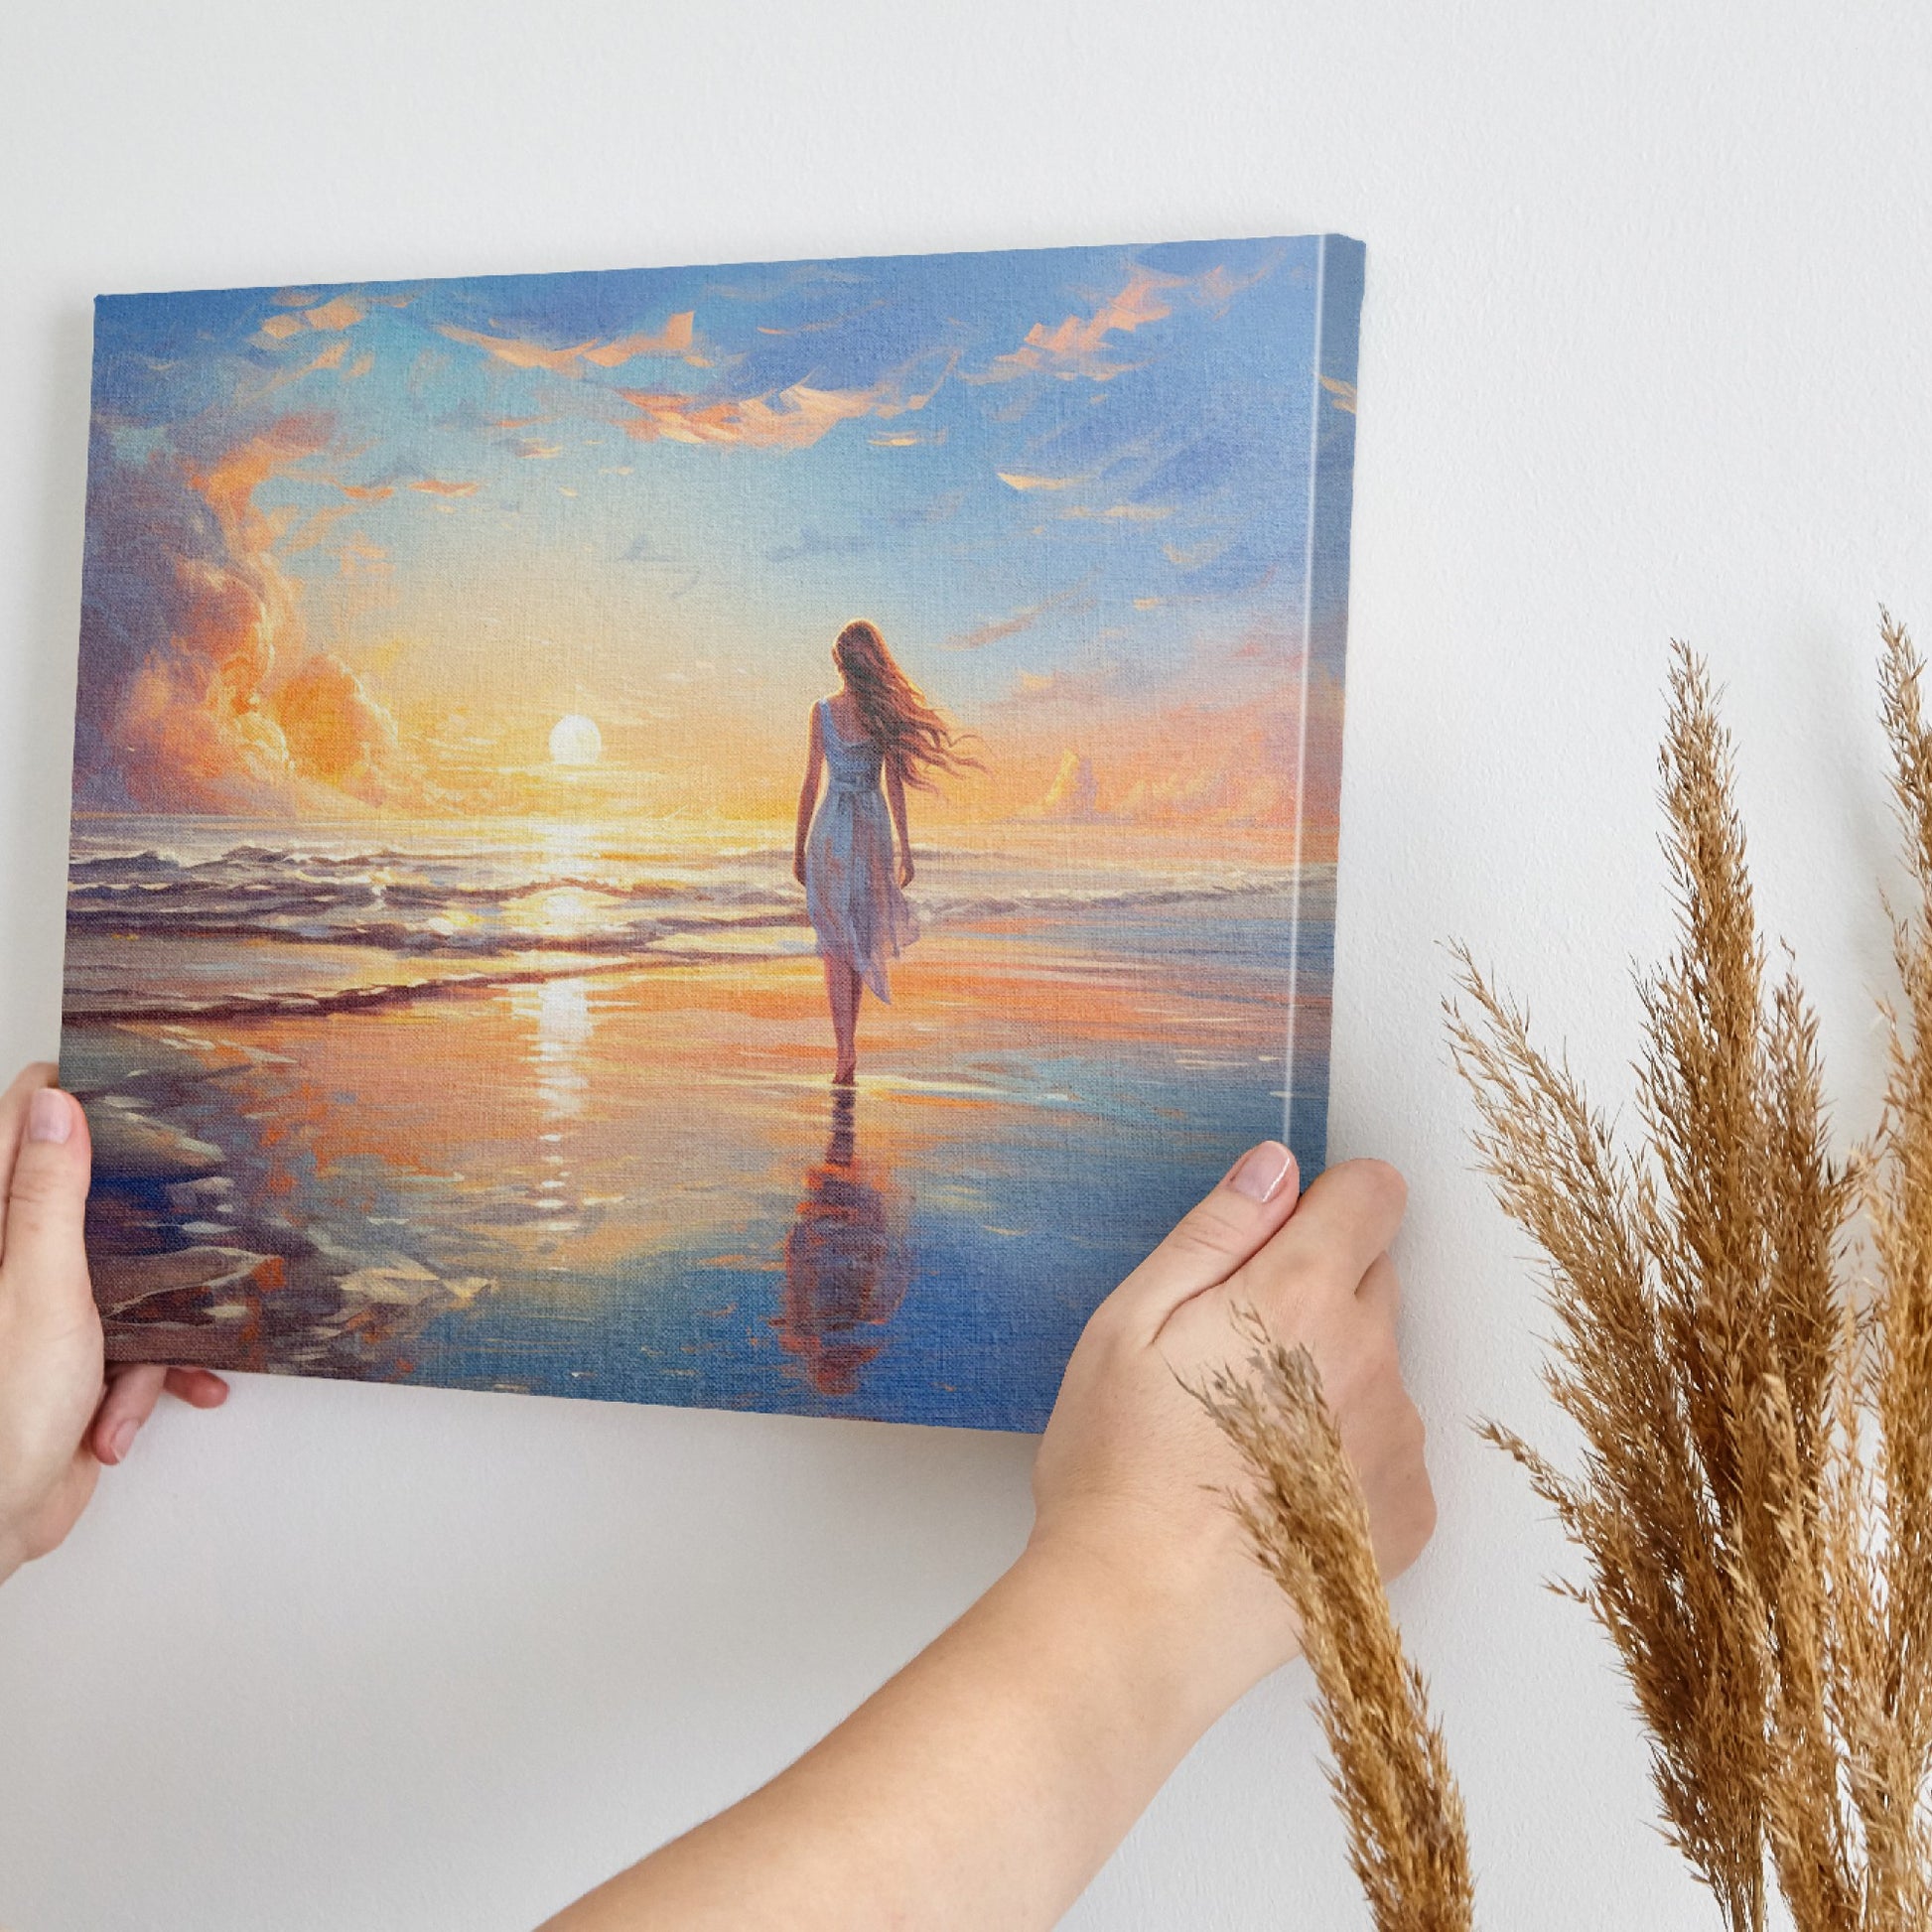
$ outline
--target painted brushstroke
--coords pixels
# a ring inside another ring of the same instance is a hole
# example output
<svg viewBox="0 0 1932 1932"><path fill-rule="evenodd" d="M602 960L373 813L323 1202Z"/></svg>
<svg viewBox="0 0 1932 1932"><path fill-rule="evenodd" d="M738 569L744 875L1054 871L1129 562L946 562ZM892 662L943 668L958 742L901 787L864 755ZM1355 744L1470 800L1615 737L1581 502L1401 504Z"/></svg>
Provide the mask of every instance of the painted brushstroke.
<svg viewBox="0 0 1932 1932"><path fill-rule="evenodd" d="M1010 1427L1037 1425L1084 1312L1240 1143L1280 1129L1295 1045L1294 1119L1318 1164L1339 752L1345 552L1317 534L1322 436L1353 433L1352 300L1341 375L1322 241L1261 241L103 298L97 320L69 904L66 1073L87 1100L102 1152L93 1245L119 1356ZM859 1091L828 1090L824 1007L787 825L833 636L869 617L931 699L973 736L979 763L913 804L920 943L896 970L893 1007L867 1007Z"/></svg>

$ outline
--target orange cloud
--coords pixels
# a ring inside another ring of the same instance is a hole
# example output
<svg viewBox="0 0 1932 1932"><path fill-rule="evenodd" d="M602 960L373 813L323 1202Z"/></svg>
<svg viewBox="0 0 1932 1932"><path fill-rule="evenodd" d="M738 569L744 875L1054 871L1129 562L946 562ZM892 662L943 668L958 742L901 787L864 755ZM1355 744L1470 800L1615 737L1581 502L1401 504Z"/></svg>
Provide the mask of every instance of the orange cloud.
<svg viewBox="0 0 1932 1932"><path fill-rule="evenodd" d="M439 333L449 339L483 349L487 354L513 368L541 371L568 378L580 377L585 363L612 368L642 354L688 355L693 345L694 312L684 312L671 316L662 331L655 335L642 332L605 342L592 338L578 344L554 348L513 336L490 335L453 325L438 325Z"/></svg>
<svg viewBox="0 0 1932 1932"><path fill-rule="evenodd" d="M261 333L274 341L285 341L308 330L332 333L345 331L363 320L366 313L365 305L353 298L340 295L323 304L292 313L288 305L293 301L312 301L308 295L292 297L286 294L276 298L283 312L268 316L261 325ZM341 359L342 345L337 345L335 360L311 366L334 366Z"/></svg>
<svg viewBox="0 0 1932 1932"><path fill-rule="evenodd" d="M346 344L337 343L326 347L310 360L302 364L286 367L252 384L244 381L238 384L235 399L236 407L256 405L274 392L298 382L312 373L340 368L345 352Z"/></svg>
<svg viewBox="0 0 1932 1932"><path fill-rule="evenodd" d="M291 512L263 513L253 501L260 484L323 451L334 436L331 418L287 415L195 468L163 455L123 464L99 441L90 466L87 575L82 623L89 675L82 681L75 791L84 800L144 811L247 810L300 797L373 801L413 785L385 713L349 672L306 653L296 593L274 554ZM312 514L288 539L292 548L307 547L354 505L350 502Z"/></svg>
<svg viewBox="0 0 1932 1932"><path fill-rule="evenodd" d="M1189 292L1191 298L1197 305L1223 311L1237 294L1265 278L1273 269L1275 262L1270 260L1246 275L1235 276L1223 266L1217 265L1198 278Z"/></svg>
<svg viewBox="0 0 1932 1932"><path fill-rule="evenodd" d="M253 491L271 477L326 448L335 430L331 418L316 414L292 414L279 419L214 460L205 471L189 473L189 483L209 504L232 541L245 552L259 550L263 521L252 505Z"/></svg>
<svg viewBox="0 0 1932 1932"><path fill-rule="evenodd" d="M1169 562L1183 571L1191 571L1223 554L1233 540L1235 532L1225 531L1210 536L1191 546L1174 543L1163 543L1162 550Z"/></svg>
<svg viewBox="0 0 1932 1932"><path fill-rule="evenodd" d="M1092 600L1081 596L1091 581L1091 576L1044 597L1036 603L1019 608L1003 618L989 621L945 639L945 647L951 649L976 649L1029 629L1049 614L1065 610L1077 611L1086 609Z"/></svg>
<svg viewBox="0 0 1932 1932"><path fill-rule="evenodd" d="M379 785L383 768L397 749L396 726L348 666L333 654L320 653L305 659L273 693L271 707L292 760L307 776L352 794Z"/></svg>
<svg viewBox="0 0 1932 1932"><path fill-rule="evenodd" d="M1218 265L1193 278L1170 275L1137 265L1119 293L1101 303L1090 317L1068 315L1055 327L1035 323L1017 349L997 356L989 368L971 380L996 381L1042 373L1066 379L1082 376L1101 383L1140 364L1109 359L1113 351L1109 337L1128 335L1170 316L1178 300L1218 311L1224 310L1236 295L1272 272L1272 261L1248 275L1237 276Z"/></svg>
<svg viewBox="0 0 1932 1932"><path fill-rule="evenodd" d="M554 374L573 377L581 373L578 361L584 350L597 345L595 337L572 346L553 349L512 337L493 337L453 325L438 325L438 332L449 339L483 348L494 358L514 368L526 370L541 370Z"/></svg>
<svg viewBox="0 0 1932 1932"><path fill-rule="evenodd" d="M174 619L168 653L144 659L118 698L113 730L120 782L132 802L142 809L203 809L230 805L271 779L285 759L281 734L259 710L259 686L270 660L265 635L271 614L259 587L208 559L179 558L173 570Z"/></svg>
<svg viewBox="0 0 1932 1932"><path fill-rule="evenodd" d="M1173 314L1162 293L1186 286L1184 279L1136 266L1121 292L1101 304L1089 318L1067 315L1055 328L1035 323L1017 349L998 356L983 379L998 380L1040 372L1105 381L1135 365L1105 360L1102 351L1110 335L1130 333Z"/></svg>
<svg viewBox="0 0 1932 1932"><path fill-rule="evenodd" d="M635 356L647 354L683 354L692 348L695 312L683 312L672 316L659 334L638 333L584 351L584 360L606 367L618 366Z"/></svg>
<svg viewBox="0 0 1932 1932"><path fill-rule="evenodd" d="M411 481L407 486L413 490L428 492L443 496L467 496L475 493L480 486L477 481L450 481L428 478Z"/></svg>
<svg viewBox="0 0 1932 1932"><path fill-rule="evenodd" d="M319 544L334 524L353 512L356 506L353 502L328 506L314 511L278 544L279 552L285 556L299 554Z"/></svg>
<svg viewBox="0 0 1932 1932"><path fill-rule="evenodd" d="M993 814L1060 821L1177 827L1202 825L1287 829L1302 815L1303 851L1311 861L1333 858L1342 705L1341 686L1318 666L1307 680L1307 732L1301 731L1302 659L1278 636L1200 647L1185 676L1153 693L1123 678L1119 670L1021 677L1012 696L998 705L984 727L1000 773L1000 799L984 801Z"/></svg>
<svg viewBox="0 0 1932 1932"><path fill-rule="evenodd" d="M1076 486L1092 480L1092 473L1059 478L1024 473L995 472L1000 481L1017 491L1058 490Z"/></svg>
<svg viewBox="0 0 1932 1932"><path fill-rule="evenodd" d="M321 306L304 311L304 318L311 329L328 332L344 331L362 321L366 313L364 306L351 297L338 296Z"/></svg>
<svg viewBox="0 0 1932 1932"><path fill-rule="evenodd" d="M823 390L801 382L779 391L774 398L755 397L709 400L699 396L620 390L621 397L642 413L640 419L625 423L626 432L636 440L790 449L811 447L839 423L886 411L881 406L889 392L883 384L862 390Z"/></svg>
<svg viewBox="0 0 1932 1932"><path fill-rule="evenodd" d="M957 351L936 350L914 358L864 389L823 389L802 381L765 395L742 397L620 389L617 393L640 412L640 419L624 423L625 432L637 440L785 449L810 448L841 423L874 415L885 420L923 409L953 370Z"/></svg>

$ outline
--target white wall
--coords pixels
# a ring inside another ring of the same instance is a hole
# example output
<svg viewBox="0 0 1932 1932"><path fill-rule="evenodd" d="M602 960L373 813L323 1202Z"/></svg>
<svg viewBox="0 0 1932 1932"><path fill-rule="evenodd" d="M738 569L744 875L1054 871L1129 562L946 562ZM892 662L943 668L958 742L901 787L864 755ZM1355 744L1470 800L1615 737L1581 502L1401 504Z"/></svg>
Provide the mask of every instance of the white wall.
<svg viewBox="0 0 1932 1932"><path fill-rule="evenodd" d="M1696 639L1727 682L1767 919L1794 942L1821 1009L1846 1130L1869 1118L1885 953L1873 883L1890 863L1872 709L1875 605L1882 597L1932 630L1928 29L1915 6L1460 4L979 0L969 6L721 0L702 6L357 0L308 7L111 2L17 11L0 86L0 1064L54 1049L91 296L96 291L1340 229L1368 240L1331 1145L1394 1158L1412 1176L1405 1347L1434 1439L1443 1532L1398 1595L1465 1783L1489 1928L1715 1924L1652 1828L1643 1754L1605 1651L1578 1612L1537 1589L1563 1553L1516 1478L1464 1426L1485 1411L1551 1434L1536 1386L1534 1279L1465 1162L1466 1110L1442 1053L1443 937L1468 935L1614 1097L1635 1035L1625 965L1666 936L1651 795L1666 638ZM1016 1439L245 1378L219 1418L162 1414L66 1551L0 1593L0 1920L24 1931L515 1928L776 1768L930 1634L1006 1563L1025 1533L1029 1445ZM1070 1920L1082 1929L1363 1924L1323 1794L1299 1673L1262 1690L1202 1745Z"/></svg>

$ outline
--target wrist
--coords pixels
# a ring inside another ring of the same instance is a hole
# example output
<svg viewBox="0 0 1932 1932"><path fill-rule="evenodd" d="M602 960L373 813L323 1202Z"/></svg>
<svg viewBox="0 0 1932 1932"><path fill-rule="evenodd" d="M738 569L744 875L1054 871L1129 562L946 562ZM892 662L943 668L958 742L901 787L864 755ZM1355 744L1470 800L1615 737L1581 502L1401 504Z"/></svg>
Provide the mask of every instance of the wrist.
<svg viewBox="0 0 1932 1932"><path fill-rule="evenodd" d="M1047 1629L1067 1628L1084 1664L1118 1683L1142 1723L1166 1739L1176 1761L1256 1681L1294 1653L1276 1640L1262 1657L1247 1631L1234 1630L1213 1592L1171 1567L1137 1560L1135 1551L1116 1552L1085 1536L1036 1530L1007 1579Z"/></svg>

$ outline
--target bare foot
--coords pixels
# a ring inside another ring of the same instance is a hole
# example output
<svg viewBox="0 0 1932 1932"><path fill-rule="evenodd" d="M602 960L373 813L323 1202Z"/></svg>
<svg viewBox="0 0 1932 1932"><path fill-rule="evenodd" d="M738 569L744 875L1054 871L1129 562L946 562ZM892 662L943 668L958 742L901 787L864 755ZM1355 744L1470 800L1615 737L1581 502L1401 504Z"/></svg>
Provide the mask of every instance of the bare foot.
<svg viewBox="0 0 1932 1932"><path fill-rule="evenodd" d="M836 1086L852 1086L856 1084L856 1055L839 1061L834 1073L832 1083Z"/></svg>

